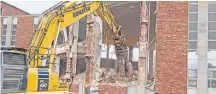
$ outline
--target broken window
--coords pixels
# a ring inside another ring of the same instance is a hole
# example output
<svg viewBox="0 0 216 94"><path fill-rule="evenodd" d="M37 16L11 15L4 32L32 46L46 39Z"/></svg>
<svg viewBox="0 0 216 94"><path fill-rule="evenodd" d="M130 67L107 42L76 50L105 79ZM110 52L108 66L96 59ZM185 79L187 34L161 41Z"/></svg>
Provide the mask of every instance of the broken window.
<svg viewBox="0 0 216 94"><path fill-rule="evenodd" d="M109 59L116 59L117 58L115 52L115 46L113 45L109 45Z"/></svg>
<svg viewBox="0 0 216 94"><path fill-rule="evenodd" d="M79 22L79 28L78 32L79 30L78 35L78 42L85 41L86 39L86 27L87 21L87 17L84 17L80 19Z"/></svg>
<svg viewBox="0 0 216 94"><path fill-rule="evenodd" d="M77 58L76 71L76 73L77 75L82 73L85 72L86 68L86 64L85 59L84 57L80 58Z"/></svg>
<svg viewBox="0 0 216 94"><path fill-rule="evenodd" d="M102 44L101 49L101 58L107 58L107 45L106 44Z"/></svg>
<svg viewBox="0 0 216 94"><path fill-rule="evenodd" d="M100 67L103 68L114 68L116 56L115 53L115 49L114 45L110 45L102 44L101 51L101 58Z"/></svg>

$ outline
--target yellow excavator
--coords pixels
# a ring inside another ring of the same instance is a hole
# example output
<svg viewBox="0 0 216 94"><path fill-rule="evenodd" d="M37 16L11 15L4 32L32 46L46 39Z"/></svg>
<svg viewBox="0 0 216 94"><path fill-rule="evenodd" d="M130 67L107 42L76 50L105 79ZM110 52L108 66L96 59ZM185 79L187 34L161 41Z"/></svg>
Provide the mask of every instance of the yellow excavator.
<svg viewBox="0 0 216 94"><path fill-rule="evenodd" d="M92 1L84 2L86 1L79 2L75 1L71 1L62 5L60 8L51 11L43 15L43 16L39 21L38 27L30 43L30 45L26 52L25 51L28 64L27 83L26 93L27 92L49 91L61 91L68 90L69 86L67 82L60 82L59 78L59 74L53 72L52 70L55 59L57 37L59 33L59 32L63 31L63 29L77 21L82 18L92 13L96 13L101 19L107 23L112 32L114 36L114 42L117 54L124 54L127 52L125 38L122 34L121 30L121 26L116 23L112 14L105 3L101 1ZM45 65L43 64L43 60L45 57L47 61Z"/></svg>

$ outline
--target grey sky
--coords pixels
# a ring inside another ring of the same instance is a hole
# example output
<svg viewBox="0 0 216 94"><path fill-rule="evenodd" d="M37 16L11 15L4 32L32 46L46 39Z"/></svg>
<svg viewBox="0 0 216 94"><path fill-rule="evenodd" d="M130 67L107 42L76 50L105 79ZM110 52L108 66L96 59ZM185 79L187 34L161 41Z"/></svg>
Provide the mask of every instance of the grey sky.
<svg viewBox="0 0 216 94"><path fill-rule="evenodd" d="M47 1L43 0L45 1L4 1L6 2L17 7L18 8L19 8L31 14L40 14L44 11L51 7L61 1Z"/></svg>

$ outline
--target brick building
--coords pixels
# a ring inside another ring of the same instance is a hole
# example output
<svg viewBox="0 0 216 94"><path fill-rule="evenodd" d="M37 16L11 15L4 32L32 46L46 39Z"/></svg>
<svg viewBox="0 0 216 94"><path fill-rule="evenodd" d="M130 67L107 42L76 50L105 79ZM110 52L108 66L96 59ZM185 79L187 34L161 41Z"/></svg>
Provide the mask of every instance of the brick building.
<svg viewBox="0 0 216 94"><path fill-rule="evenodd" d="M215 68L216 58L215 54L216 48L216 2L211 1L169 2L154 1L148 2L142 1L144 2L109 2L111 10L119 23L122 24L125 29L124 35L129 36L129 44L135 47L139 46L139 53L135 52L132 54L139 54L138 68L138 85L136 86L121 87L121 86L114 87L110 85L105 85L100 88L100 92L110 94L117 93L115 91L119 91L118 94L162 94L216 94L216 75ZM86 18L84 18L70 26L66 30L59 35L57 51L58 56L57 60L58 64L62 62L66 63L69 57L75 66L73 72L80 74L84 72L87 67L84 58L85 53L84 46L85 36L87 35L85 30ZM24 40L29 41L28 37L33 34L33 30L34 16L20 10L4 2L1 2L2 14L2 32L4 31L8 33L1 34L1 42L6 46L10 46L12 43L10 38L12 36L13 27L17 27L15 46L20 47L27 47L27 42L20 43ZM103 67L112 65L115 57L111 56L112 52L107 47L103 47L104 40L102 38L101 49L101 53L105 52L106 56L101 56L100 65ZM84 88L85 88L81 82L85 82L82 77L83 76L76 75L78 79L83 79L78 81L71 87L74 87L73 92L83 92ZM101 29L104 33L106 26L99 19L98 23ZM73 44L72 51L68 54L69 47L68 44L72 42L67 40L72 40ZM16 20L10 17L17 17L17 21L17 26L13 26L16 24ZM10 13L4 13L7 11L5 10L14 11ZM22 24L32 25L30 26L23 26ZM104 59L110 59L109 63ZM107 41L111 44L111 39ZM58 6L64 2L60 2ZM52 10L51 8L45 12ZM8 17L9 21L4 17ZM139 45L136 44L139 40ZM74 32L70 33L70 30ZM23 23L19 26L18 24ZM2 37L6 36L6 38Z"/></svg>
<svg viewBox="0 0 216 94"><path fill-rule="evenodd" d="M216 87L215 74L215 63L216 58L215 54L216 46L216 35L215 30L216 22L216 2L212 1L200 1L178 2L157 2L148 2L146 7L148 11L142 14L147 14L143 21L143 27L147 27L141 31L145 36L141 36L146 44L146 53L146 61L145 65L146 71L146 82L147 80L146 88L147 94L155 93L160 94L215 94ZM148 20L146 21L146 17Z"/></svg>
<svg viewBox="0 0 216 94"><path fill-rule="evenodd" d="M3 1L0 2L1 16L1 25L0 42L1 42L0 45L3 47L15 47L26 48L29 46L30 38L31 40L33 33L34 35L34 29L38 28L37 27L38 19L40 15L38 14L30 14L18 8Z"/></svg>

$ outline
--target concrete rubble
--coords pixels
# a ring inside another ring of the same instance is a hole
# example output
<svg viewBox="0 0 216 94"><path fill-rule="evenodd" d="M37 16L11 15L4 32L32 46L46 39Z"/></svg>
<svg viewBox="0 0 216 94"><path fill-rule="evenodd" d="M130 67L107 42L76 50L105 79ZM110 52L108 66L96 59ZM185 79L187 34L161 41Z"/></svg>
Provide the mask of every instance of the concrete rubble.
<svg viewBox="0 0 216 94"><path fill-rule="evenodd" d="M71 46L67 46L63 47L66 48L71 54L67 53L67 59L71 59L67 61L67 72L72 74L66 74L71 76L72 75L74 76L72 85L76 85L84 84L85 89L83 87L82 90L83 91L88 87L100 88L104 88L108 86L111 87L122 87L122 88L126 87L130 85L145 85L146 80L145 73L145 63L146 57L144 53L145 53L146 49L146 40L147 30L145 29L147 26L147 20L146 15L148 15L149 14L145 13L147 9L146 2L141 3L141 8L144 8L141 13L142 18L141 23L141 33L139 45L140 47L140 55L138 66L138 70L133 70L131 62L128 62L129 65L127 65L131 73L126 72L125 69L126 69L125 65L127 61L122 61L122 63L116 62L119 67L119 71L117 72L115 68L101 68L100 65L101 60L100 53L101 46L100 44L101 38L102 40L100 26L96 19L96 16L92 14L87 16L86 37L86 41L82 42L85 50L84 52L85 56L86 68L85 72L75 75L76 73L77 45L80 43L78 43L76 38L70 37L69 38L70 41L66 42ZM72 29L72 32L77 31L75 32L79 32L80 31L74 29L75 26L71 26L70 29ZM73 36L78 37L78 35L79 34L75 35L71 32L69 36Z"/></svg>

